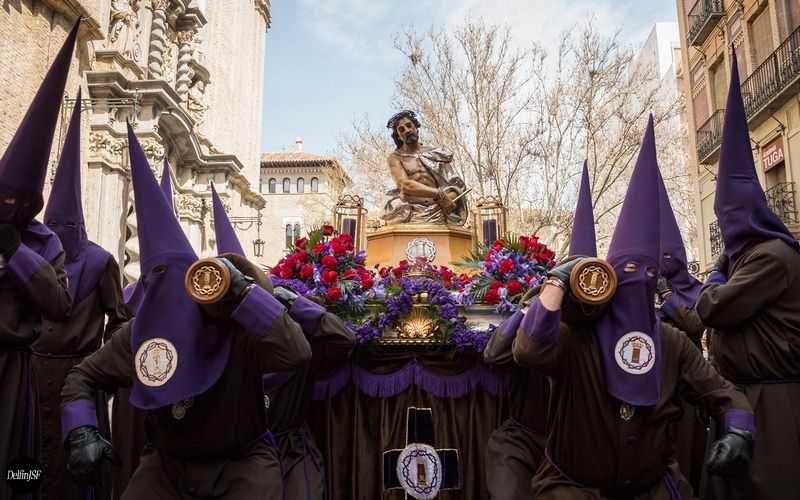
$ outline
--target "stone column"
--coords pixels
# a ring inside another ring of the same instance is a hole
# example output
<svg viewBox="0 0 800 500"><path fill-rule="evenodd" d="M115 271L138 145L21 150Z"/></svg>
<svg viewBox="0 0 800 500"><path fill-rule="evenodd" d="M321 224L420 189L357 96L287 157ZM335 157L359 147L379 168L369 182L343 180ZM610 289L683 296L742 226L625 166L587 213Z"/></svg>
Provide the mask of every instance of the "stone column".
<svg viewBox="0 0 800 500"><path fill-rule="evenodd" d="M152 0L151 7L153 15L148 56L148 74L150 79L159 79L163 77L164 50L166 45L167 17L166 10L170 0Z"/></svg>
<svg viewBox="0 0 800 500"><path fill-rule="evenodd" d="M191 82L192 71L190 65L193 55L192 41L194 33L191 31L181 31L177 33L177 37L179 44L179 51L176 82L176 91L185 104L188 99L188 94Z"/></svg>

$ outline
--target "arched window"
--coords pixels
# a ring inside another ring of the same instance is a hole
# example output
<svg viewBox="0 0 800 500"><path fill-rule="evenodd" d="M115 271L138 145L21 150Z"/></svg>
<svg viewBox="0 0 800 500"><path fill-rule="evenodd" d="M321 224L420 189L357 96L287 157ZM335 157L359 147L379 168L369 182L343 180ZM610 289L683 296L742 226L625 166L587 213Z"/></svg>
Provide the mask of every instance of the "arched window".
<svg viewBox="0 0 800 500"><path fill-rule="evenodd" d="M286 224L285 233L285 245L288 249L294 242L292 228L292 225L289 223Z"/></svg>
<svg viewBox="0 0 800 500"><path fill-rule="evenodd" d="M273 194L276 193L276 186L277 182L275 178L270 178L268 182L268 192Z"/></svg>
<svg viewBox="0 0 800 500"><path fill-rule="evenodd" d="M317 177L312 177L311 180L311 192L315 193L318 192L318 187L319 181Z"/></svg>
<svg viewBox="0 0 800 500"><path fill-rule="evenodd" d="M288 178L284 178L283 181L283 193L289 193L290 191L290 179Z"/></svg>
<svg viewBox="0 0 800 500"><path fill-rule="evenodd" d="M296 184L296 192L299 193L303 193L304 191L304 178L301 177L297 179Z"/></svg>
<svg viewBox="0 0 800 500"><path fill-rule="evenodd" d="M299 223L295 223L294 228L294 239L296 240L301 238L301 233L300 235L301 229L301 227Z"/></svg>

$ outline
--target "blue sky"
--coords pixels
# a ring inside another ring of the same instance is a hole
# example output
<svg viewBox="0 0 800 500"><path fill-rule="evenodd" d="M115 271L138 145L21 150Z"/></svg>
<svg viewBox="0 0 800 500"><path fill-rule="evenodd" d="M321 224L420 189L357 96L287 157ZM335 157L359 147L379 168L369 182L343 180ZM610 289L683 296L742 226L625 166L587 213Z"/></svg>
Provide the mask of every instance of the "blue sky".
<svg viewBox="0 0 800 500"><path fill-rule="evenodd" d="M559 32L594 15L599 28L610 34L621 28L624 40L633 45L642 43L655 22L676 21L675 0L324 0L272 0L272 26L267 34L265 66L262 148L265 152L294 148L295 136L303 137L305 150L312 153L327 154L336 152L338 139L351 131L353 121L367 115L374 124L382 124L395 111L391 107L394 77L401 69L404 60L393 47L393 36L411 25L421 33L432 27L451 27L462 23L467 17L482 18L488 22L509 24L521 47L535 40L545 45L556 43Z"/></svg>

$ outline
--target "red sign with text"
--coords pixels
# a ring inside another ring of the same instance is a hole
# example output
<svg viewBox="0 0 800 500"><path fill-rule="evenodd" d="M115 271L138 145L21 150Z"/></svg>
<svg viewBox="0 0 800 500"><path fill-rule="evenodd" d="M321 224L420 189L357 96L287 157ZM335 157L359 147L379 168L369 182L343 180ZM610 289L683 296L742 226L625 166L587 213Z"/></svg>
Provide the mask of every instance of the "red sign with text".
<svg viewBox="0 0 800 500"><path fill-rule="evenodd" d="M779 138L766 146L762 151L762 161L765 172L769 171L770 169L784 161L784 153L782 139Z"/></svg>

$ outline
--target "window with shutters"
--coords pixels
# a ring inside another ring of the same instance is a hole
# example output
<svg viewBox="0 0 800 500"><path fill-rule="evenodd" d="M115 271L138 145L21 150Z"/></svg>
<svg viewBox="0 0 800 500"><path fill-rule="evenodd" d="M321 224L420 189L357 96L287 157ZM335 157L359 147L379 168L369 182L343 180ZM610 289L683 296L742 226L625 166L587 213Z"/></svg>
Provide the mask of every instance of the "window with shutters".
<svg viewBox="0 0 800 500"><path fill-rule="evenodd" d="M319 181L317 177L312 177L310 182L311 188L311 192L314 193L318 192L318 189Z"/></svg>
<svg viewBox="0 0 800 500"><path fill-rule="evenodd" d="M276 186L277 182L275 178L270 178L268 182L268 192L273 194L276 193Z"/></svg>
<svg viewBox="0 0 800 500"><path fill-rule="evenodd" d="M284 178L282 183L283 193L290 193L290 186L291 182L289 178Z"/></svg>
<svg viewBox="0 0 800 500"><path fill-rule="evenodd" d="M765 7L750 23L749 28L751 55L754 68L758 67L773 52L774 48L771 30L770 11L769 7ZM741 75L743 81L747 75Z"/></svg>
<svg viewBox="0 0 800 500"><path fill-rule="evenodd" d="M304 178L300 177L299 177L296 182L296 192L299 193L303 193L304 191Z"/></svg>

